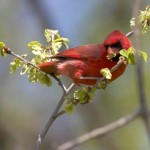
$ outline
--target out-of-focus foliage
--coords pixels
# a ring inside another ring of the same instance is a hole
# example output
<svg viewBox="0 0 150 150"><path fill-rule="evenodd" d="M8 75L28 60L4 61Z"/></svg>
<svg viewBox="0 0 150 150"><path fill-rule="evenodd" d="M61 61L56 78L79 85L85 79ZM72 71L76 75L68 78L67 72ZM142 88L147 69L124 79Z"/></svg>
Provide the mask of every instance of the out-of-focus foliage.
<svg viewBox="0 0 150 150"><path fill-rule="evenodd" d="M150 25L150 6L146 6L145 10L144 11L140 11L139 15L137 19L137 21L141 27L142 29L142 33L145 34L147 32L148 28ZM133 27L135 26L136 21L134 17L133 17L130 22L130 26Z"/></svg>
<svg viewBox="0 0 150 150"><path fill-rule="evenodd" d="M6 55L4 47L6 45L2 42L0 42L0 55L3 57L7 56Z"/></svg>

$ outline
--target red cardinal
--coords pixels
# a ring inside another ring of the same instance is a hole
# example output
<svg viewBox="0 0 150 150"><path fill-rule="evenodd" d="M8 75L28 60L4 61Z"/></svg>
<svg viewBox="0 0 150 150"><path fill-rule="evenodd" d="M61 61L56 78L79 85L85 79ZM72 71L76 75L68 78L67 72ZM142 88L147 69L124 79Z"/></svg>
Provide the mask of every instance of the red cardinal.
<svg viewBox="0 0 150 150"><path fill-rule="evenodd" d="M96 83L96 78L102 77L101 73L100 75L100 70L104 68L108 68L110 69L117 64L120 55L119 52L122 49L127 49L132 46L132 45L129 39L122 33L118 30L116 30L111 33L108 36L105 40L103 44L92 44L81 46L80 46L66 50L55 55L51 57L53 59L49 62L47 62L39 65L39 68L43 71L47 73L66 76L72 79L74 83L80 84L91 85L95 85ZM122 75L125 70L126 66L127 65L123 64L117 70L112 73L112 77L110 81L112 81L119 77L121 75ZM115 57L111 58L111 53L116 53ZM111 59L107 59L109 58L106 56L110 56ZM93 77L93 79L90 78Z"/></svg>

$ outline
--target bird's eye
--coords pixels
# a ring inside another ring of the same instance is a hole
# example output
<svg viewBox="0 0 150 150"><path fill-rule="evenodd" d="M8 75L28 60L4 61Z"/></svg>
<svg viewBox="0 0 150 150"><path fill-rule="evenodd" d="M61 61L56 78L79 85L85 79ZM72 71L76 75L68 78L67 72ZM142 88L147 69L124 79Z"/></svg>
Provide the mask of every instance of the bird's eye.
<svg viewBox="0 0 150 150"><path fill-rule="evenodd" d="M113 44L109 45L109 47L114 48L116 47L116 44Z"/></svg>
<svg viewBox="0 0 150 150"><path fill-rule="evenodd" d="M110 44L106 46L106 49L108 49L108 47L113 48L120 50L122 49L121 43L119 42L111 44Z"/></svg>
<svg viewBox="0 0 150 150"><path fill-rule="evenodd" d="M105 45L105 48L108 49L109 45Z"/></svg>

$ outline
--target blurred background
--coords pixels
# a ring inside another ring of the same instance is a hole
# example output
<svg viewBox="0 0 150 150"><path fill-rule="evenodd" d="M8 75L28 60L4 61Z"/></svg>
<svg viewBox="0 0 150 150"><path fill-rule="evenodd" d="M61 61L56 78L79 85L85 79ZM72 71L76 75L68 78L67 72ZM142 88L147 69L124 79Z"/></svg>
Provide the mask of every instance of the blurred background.
<svg viewBox="0 0 150 150"><path fill-rule="evenodd" d="M44 43L45 41L44 34L44 29L47 28L59 30L61 36L69 38L71 42L70 47L92 43L101 43L110 32L115 29L119 29L123 32L126 33L131 30L129 24L130 19L133 17L132 14L133 1L129 0L81 0L25 0L0 0L0 41L4 41L13 51L19 54L29 53L27 46L29 41L37 40ZM34 84L28 82L27 76L20 76L19 71L11 76L9 73L9 62L13 59L10 55L5 58L0 57L0 150L33 150L35 146L38 134L42 130L50 115L53 111L62 93L60 88L54 80L53 82L53 86L47 87L38 83ZM134 111L139 107L137 82L136 77L135 66L129 66L123 76L108 86L108 87L105 91L101 90L97 91L94 102L84 105L78 105L74 113L61 116L56 120L43 143L41 149L46 150L55 150L56 146L90 131L95 128L99 127L116 120L121 117ZM137 119L126 126L115 131L102 138L92 140L73 149L75 150L149 150L148 139L144 124L141 119ZM150 77L149 79L150 70L149 66L150 62L144 64L144 70L145 92L148 104L150 102L150 83ZM150 31L145 36L141 36L142 49L146 51L150 55L149 47ZM141 9L143 9L149 4L149 0L143 0L142 2ZM63 78L63 82L68 85L72 82ZM135 42L131 37L131 41Z"/></svg>

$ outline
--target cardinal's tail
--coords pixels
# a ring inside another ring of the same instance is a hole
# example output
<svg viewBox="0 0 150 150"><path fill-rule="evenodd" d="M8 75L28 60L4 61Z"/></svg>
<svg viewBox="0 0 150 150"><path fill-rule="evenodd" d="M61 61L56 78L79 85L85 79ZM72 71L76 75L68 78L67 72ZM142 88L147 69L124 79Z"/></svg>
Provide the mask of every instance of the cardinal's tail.
<svg viewBox="0 0 150 150"><path fill-rule="evenodd" d="M57 74L57 66L56 62L45 62L47 63L40 64L38 67L43 71L49 74L53 73L56 74Z"/></svg>

